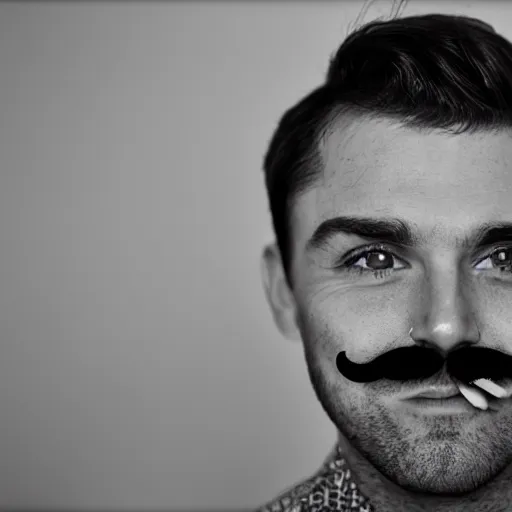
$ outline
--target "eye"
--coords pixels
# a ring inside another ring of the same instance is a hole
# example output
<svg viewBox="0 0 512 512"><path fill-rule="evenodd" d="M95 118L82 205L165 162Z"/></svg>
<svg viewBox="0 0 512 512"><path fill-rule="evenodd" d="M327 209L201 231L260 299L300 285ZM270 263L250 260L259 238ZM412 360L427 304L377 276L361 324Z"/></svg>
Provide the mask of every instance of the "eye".
<svg viewBox="0 0 512 512"><path fill-rule="evenodd" d="M405 265L397 266L394 265L401 260L388 251L382 250L373 250L360 253L345 264L348 267L354 268L359 268L370 271L375 271L392 269L395 270L405 268Z"/></svg>
<svg viewBox="0 0 512 512"><path fill-rule="evenodd" d="M485 258L479 261L475 269L478 270L490 270L499 268L501 270L510 270L512 266L512 248L501 248L494 251Z"/></svg>

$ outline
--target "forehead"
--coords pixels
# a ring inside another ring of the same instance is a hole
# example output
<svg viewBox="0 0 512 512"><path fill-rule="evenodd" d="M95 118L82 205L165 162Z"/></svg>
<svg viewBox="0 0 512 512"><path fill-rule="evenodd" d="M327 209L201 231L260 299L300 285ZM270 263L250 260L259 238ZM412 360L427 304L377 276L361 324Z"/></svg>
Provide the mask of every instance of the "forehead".
<svg viewBox="0 0 512 512"><path fill-rule="evenodd" d="M386 120L360 120L334 124L319 144L319 150L325 166L315 185L297 198L291 213L294 244L304 245L318 225L325 220L340 215L375 217L399 217L424 232L435 232L445 239L455 233L462 234L485 222L496 221L512 221L512 131L453 135L437 131L429 133L402 127L398 123Z"/></svg>

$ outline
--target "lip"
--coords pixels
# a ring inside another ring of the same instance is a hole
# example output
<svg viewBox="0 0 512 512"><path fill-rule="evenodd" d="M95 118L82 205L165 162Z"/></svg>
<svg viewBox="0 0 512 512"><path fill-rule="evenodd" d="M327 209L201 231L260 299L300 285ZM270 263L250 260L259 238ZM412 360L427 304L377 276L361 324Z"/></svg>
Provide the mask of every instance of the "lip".
<svg viewBox="0 0 512 512"><path fill-rule="evenodd" d="M459 390L456 386L438 386L434 386L423 390L408 397L407 399L425 398L428 399L445 399L458 396L462 396Z"/></svg>
<svg viewBox="0 0 512 512"><path fill-rule="evenodd" d="M448 398L435 399L431 399L423 397L415 397L407 401L409 405L416 413L439 416L441 415L468 414L477 414L486 411L474 407L461 395ZM494 410L490 406L489 409Z"/></svg>

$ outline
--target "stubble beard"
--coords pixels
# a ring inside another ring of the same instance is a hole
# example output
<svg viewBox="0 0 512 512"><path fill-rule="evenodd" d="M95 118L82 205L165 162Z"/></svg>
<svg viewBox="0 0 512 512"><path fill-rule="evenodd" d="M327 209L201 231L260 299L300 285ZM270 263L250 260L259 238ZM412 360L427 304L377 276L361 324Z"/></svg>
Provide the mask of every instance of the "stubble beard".
<svg viewBox="0 0 512 512"><path fill-rule="evenodd" d="M353 448L357 459L361 459L364 465L369 464L390 482L410 492L443 497L463 496L482 488L512 463L512 450L503 447L512 447L512 432L481 428L468 435L461 433L460 427L464 417L444 418L440 419L432 418L428 436L418 439L418 432L406 425L407 417L402 424L392 414L375 404L350 401L342 388L341 374L338 382L330 382L309 346L321 346L322 342L316 341L310 344L304 339L304 351L309 377L315 393L322 407L339 432Z"/></svg>

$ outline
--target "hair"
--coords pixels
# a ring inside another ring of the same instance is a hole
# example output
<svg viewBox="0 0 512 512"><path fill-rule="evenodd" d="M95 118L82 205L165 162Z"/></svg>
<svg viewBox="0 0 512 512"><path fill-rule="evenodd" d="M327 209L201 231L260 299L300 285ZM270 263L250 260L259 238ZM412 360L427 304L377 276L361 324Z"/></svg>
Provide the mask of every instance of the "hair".
<svg viewBox="0 0 512 512"><path fill-rule="evenodd" d="M477 19L459 15L430 14L367 23L349 35L330 59L324 83L287 110L279 121L264 157L265 181L276 240L288 285L293 288L291 272L291 210L298 195L315 185L323 170L323 162L319 148L322 139L338 119L387 119L396 121L405 127L425 131L438 130L453 134L478 131L495 131L512 126L512 44L489 25Z"/></svg>

